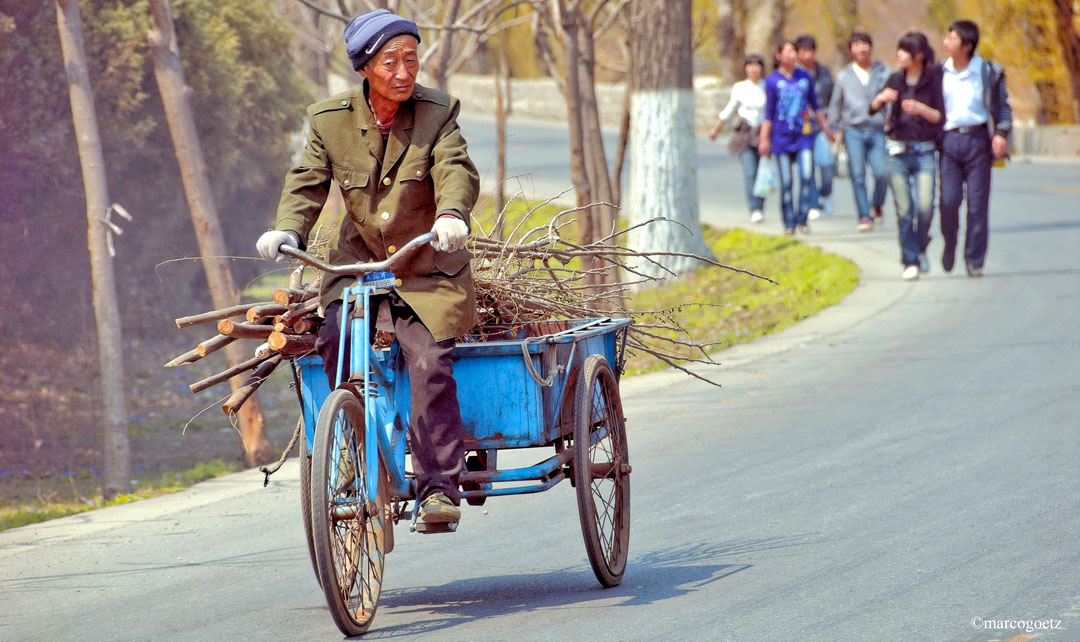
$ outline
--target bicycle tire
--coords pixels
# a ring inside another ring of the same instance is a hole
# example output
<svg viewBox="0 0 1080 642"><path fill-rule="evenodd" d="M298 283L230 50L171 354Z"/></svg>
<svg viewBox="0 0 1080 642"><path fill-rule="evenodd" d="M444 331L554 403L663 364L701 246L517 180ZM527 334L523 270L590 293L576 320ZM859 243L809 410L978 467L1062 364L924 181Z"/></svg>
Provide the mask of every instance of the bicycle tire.
<svg viewBox="0 0 1080 642"><path fill-rule="evenodd" d="M573 473L582 532L588 558L597 579L605 587L616 587L622 581L628 554L630 519L630 495L628 454L624 420L616 377L603 355L595 354L586 358L578 384L576 402Z"/></svg>
<svg viewBox="0 0 1080 642"><path fill-rule="evenodd" d="M377 497L372 498L365 484L364 414L362 401L349 389L337 389L324 401L316 424L315 445L312 460L311 496L313 536L320 581L332 618L342 633L349 636L362 634L368 630L376 612L381 588L389 510L388 493L384 482Z"/></svg>

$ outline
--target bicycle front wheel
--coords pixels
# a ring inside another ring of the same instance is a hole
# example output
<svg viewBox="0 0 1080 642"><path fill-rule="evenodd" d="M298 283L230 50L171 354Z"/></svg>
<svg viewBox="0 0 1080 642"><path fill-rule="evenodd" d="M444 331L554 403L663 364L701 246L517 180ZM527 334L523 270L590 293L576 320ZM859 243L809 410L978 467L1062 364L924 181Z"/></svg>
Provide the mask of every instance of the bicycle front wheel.
<svg viewBox="0 0 1080 642"><path fill-rule="evenodd" d="M324 402L317 421L312 466L311 510L313 533L319 578L334 622L345 635L358 635L367 631L374 617L380 596L387 537L389 508L387 483L382 483L377 495L366 483L365 421L362 401L348 389L337 389Z"/></svg>

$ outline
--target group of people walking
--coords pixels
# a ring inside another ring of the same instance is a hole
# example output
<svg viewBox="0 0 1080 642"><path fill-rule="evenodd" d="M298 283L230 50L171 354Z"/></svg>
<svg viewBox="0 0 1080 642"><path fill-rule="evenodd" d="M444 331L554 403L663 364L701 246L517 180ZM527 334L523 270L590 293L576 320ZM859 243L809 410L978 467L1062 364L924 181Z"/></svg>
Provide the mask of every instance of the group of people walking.
<svg viewBox="0 0 1080 642"><path fill-rule="evenodd" d="M809 233L809 221L833 210L832 189L840 138L854 194L858 232L868 232L882 222L887 189L892 191L898 219L902 279L911 280L931 269L927 253L934 210L935 185L940 175L940 228L944 243L941 260L945 273L954 268L959 228L959 210L966 193L967 209L964 258L968 276L982 276L988 241L988 210L992 163L1006 155L1013 120L1002 67L975 55L980 36L977 24L960 19L949 26L943 41L946 62L939 64L925 34L915 31L905 33L897 42L896 71L873 59L873 41L867 33L854 32L847 43L851 59L833 78L828 69L816 62L816 40L808 35L784 41L776 48L774 71L766 76L763 56L748 54L744 66L746 78L733 86L730 100L708 136L714 140L734 113L738 118L728 149L740 158L751 221L758 224L764 219L764 199L756 186L759 170L768 171L771 156L779 179L780 209L786 234ZM797 195L794 189L796 171L800 181Z"/></svg>

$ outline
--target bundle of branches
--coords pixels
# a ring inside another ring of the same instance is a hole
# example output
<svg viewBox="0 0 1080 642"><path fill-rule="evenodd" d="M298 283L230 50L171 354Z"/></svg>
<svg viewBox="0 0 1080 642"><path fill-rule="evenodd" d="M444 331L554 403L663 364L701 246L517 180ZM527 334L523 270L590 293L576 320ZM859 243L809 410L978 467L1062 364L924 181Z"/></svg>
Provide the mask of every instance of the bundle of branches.
<svg viewBox="0 0 1080 642"><path fill-rule="evenodd" d="M720 365L709 355L709 348L720 342L699 341L677 321L675 314L686 306L661 310L636 310L628 307L628 295L632 290L677 276L662 265L664 257L676 256L692 258L706 265L721 267L776 283L766 277L700 256L679 252L639 252L621 244L629 232L640 227L656 225L681 225L669 219L656 218L623 230L614 230L606 236L588 244L578 244L563 236L562 231L574 221L568 215L595 205L590 205L561 211L545 225L522 230L527 214L502 241L475 222L470 247L474 254L473 269L480 320L476 333L480 340L524 333L549 321L601 316L630 317L636 322L628 330L627 347L631 352L645 353L692 376L713 383L684 366L688 362ZM635 267L644 264L654 265L663 276L651 276ZM506 229L501 213L490 230ZM689 302L685 305L716 305L706 302Z"/></svg>
<svg viewBox="0 0 1080 642"><path fill-rule="evenodd" d="M190 390L195 393L228 381L235 376L252 371L242 386L234 391L222 405L222 410L229 415L234 415L284 359L308 354L314 350L316 333L322 319L317 315L318 301L318 288L302 282L303 267L291 272L289 287L275 290L271 301L243 304L176 319L176 327L183 328L216 321L218 334L200 343L193 349L166 363L164 367L175 367L193 363L239 339L254 339L263 341L252 358L189 385Z"/></svg>

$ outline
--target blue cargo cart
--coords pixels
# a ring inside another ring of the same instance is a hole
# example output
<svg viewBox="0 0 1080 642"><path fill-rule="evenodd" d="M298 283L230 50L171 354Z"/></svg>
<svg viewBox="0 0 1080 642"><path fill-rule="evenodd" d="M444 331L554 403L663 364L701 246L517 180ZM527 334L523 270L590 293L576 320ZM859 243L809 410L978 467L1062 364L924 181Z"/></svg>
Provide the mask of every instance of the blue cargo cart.
<svg viewBox="0 0 1080 642"><path fill-rule="evenodd" d="M578 512L587 555L598 581L606 588L619 585L626 566L629 536L629 460L618 382L629 319L597 318L530 324L492 340L458 343L451 356L466 435L466 469L460 480L462 497L471 505L481 505L488 497L540 493L569 478L576 491ZM386 554L394 548L394 524L407 521L410 531L425 533L453 531L457 524L436 527L419 521L415 478L406 468L410 414L409 372L395 342L380 350L369 343L370 297L394 285L393 266L434 237L429 233L407 244L387 262L332 266L291 247L281 251L323 271L363 277L343 293L341 328L350 328L350 363L344 364L345 332L339 350L339 383L333 391L318 356L302 356L293 362L305 429L301 460L301 504L312 563L335 623L345 635L358 635L368 630L377 609ZM551 448L535 466L500 469L497 465L499 450Z"/></svg>

